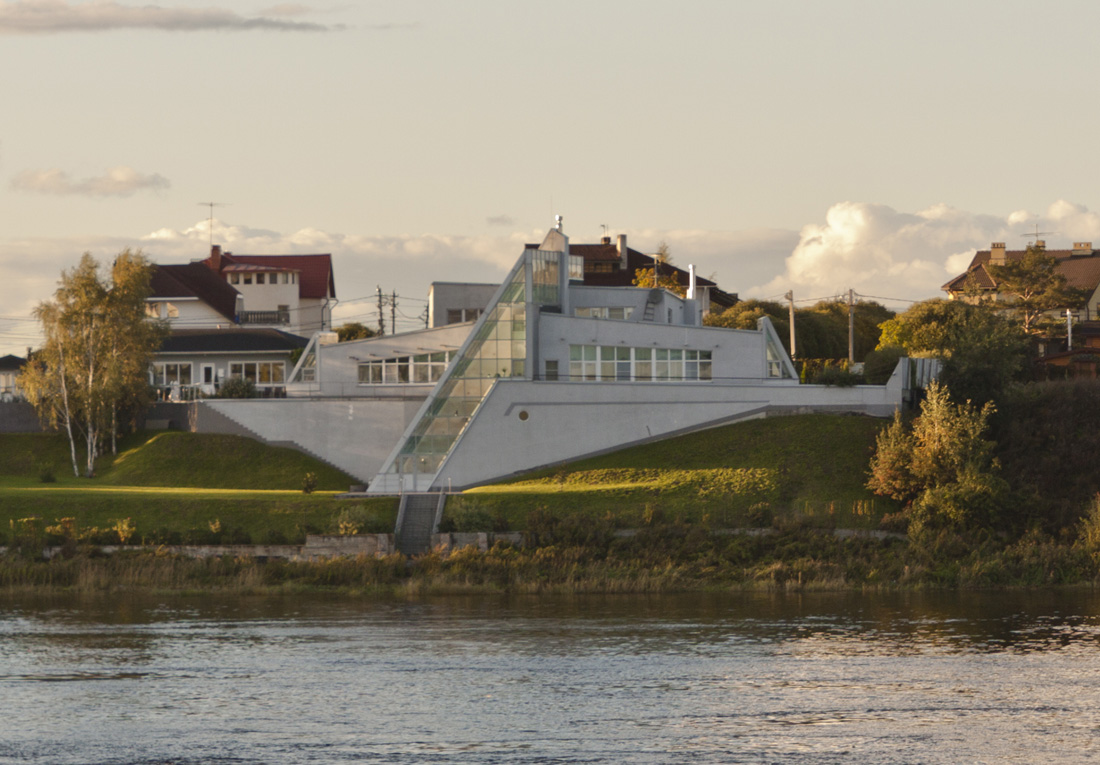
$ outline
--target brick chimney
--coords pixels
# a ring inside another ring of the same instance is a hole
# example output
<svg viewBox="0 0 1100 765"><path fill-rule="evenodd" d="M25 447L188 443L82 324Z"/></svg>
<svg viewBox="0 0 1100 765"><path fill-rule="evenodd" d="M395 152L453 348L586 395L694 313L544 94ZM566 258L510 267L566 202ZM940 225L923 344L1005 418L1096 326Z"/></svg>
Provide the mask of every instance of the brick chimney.
<svg viewBox="0 0 1100 765"><path fill-rule="evenodd" d="M220 245L212 245L210 256L207 261L207 265L216 273L220 274L222 269L222 250Z"/></svg>
<svg viewBox="0 0 1100 765"><path fill-rule="evenodd" d="M626 234L619 234L617 237L617 243L616 245L620 260L620 269L624 271L628 270L628 255L627 238Z"/></svg>
<svg viewBox="0 0 1100 765"><path fill-rule="evenodd" d="M1007 261L1006 254L1006 244L1003 242L994 242L991 244L990 257L990 264L995 265L1005 265Z"/></svg>

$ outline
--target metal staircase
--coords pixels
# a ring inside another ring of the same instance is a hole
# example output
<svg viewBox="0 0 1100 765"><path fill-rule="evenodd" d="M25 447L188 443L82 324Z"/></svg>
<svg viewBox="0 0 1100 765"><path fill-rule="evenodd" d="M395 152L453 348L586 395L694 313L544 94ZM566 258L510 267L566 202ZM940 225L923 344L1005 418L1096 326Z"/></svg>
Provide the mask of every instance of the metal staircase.
<svg viewBox="0 0 1100 765"><path fill-rule="evenodd" d="M651 289L648 295L643 317L643 321L650 322L655 321L656 308L662 297L663 290L659 289Z"/></svg>
<svg viewBox="0 0 1100 765"><path fill-rule="evenodd" d="M431 550L431 535L437 530L445 501L445 493L406 493L401 496L395 534L396 548L405 555L421 555Z"/></svg>

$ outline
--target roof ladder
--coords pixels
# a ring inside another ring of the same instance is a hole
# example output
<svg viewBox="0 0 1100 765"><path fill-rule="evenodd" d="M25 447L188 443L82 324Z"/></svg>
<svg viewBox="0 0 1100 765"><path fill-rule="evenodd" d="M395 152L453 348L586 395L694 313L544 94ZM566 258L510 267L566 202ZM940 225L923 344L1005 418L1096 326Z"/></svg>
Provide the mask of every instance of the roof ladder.
<svg viewBox="0 0 1100 765"><path fill-rule="evenodd" d="M651 322L655 320L657 306L660 302L663 290L655 288L649 291L643 317L643 321Z"/></svg>

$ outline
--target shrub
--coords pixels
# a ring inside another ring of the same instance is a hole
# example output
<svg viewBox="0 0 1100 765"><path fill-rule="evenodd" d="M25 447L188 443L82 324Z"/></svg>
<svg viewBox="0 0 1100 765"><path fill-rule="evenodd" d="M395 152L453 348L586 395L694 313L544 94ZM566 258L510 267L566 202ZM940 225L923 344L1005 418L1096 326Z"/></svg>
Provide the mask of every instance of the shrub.
<svg viewBox="0 0 1100 765"><path fill-rule="evenodd" d="M312 494L316 489L318 481L315 473L311 472L307 472L303 479L303 486L302 491L306 494Z"/></svg>
<svg viewBox="0 0 1100 765"><path fill-rule="evenodd" d="M899 346L888 346L868 353L864 362L864 380L869 384L881 385L887 383L897 365L899 360L906 355L905 349Z"/></svg>
<svg viewBox="0 0 1100 765"><path fill-rule="evenodd" d="M255 384L250 380L240 377L233 376L226 380L222 383L217 395L220 398L253 398L257 395Z"/></svg>

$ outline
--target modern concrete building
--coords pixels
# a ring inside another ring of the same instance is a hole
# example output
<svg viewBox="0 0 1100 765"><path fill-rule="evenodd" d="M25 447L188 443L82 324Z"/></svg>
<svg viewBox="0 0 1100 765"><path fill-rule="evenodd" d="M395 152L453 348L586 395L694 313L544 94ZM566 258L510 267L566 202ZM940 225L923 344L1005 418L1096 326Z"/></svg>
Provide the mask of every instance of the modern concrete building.
<svg viewBox="0 0 1100 765"><path fill-rule="evenodd" d="M292 443L363 480L375 494L459 489L577 458L739 420L776 414L815 411L890 416L934 371L933 363L904 359L886 386L837 387L802 385L770 322L763 318L755 331L703 327L699 292L690 285L685 298L662 289L585 286L582 258L572 254L566 235L555 228L539 246L528 246L476 321L338 344L324 333L315 335L288 377L285 400L207 400L197 404L197 428L249 433L273 442Z"/></svg>

